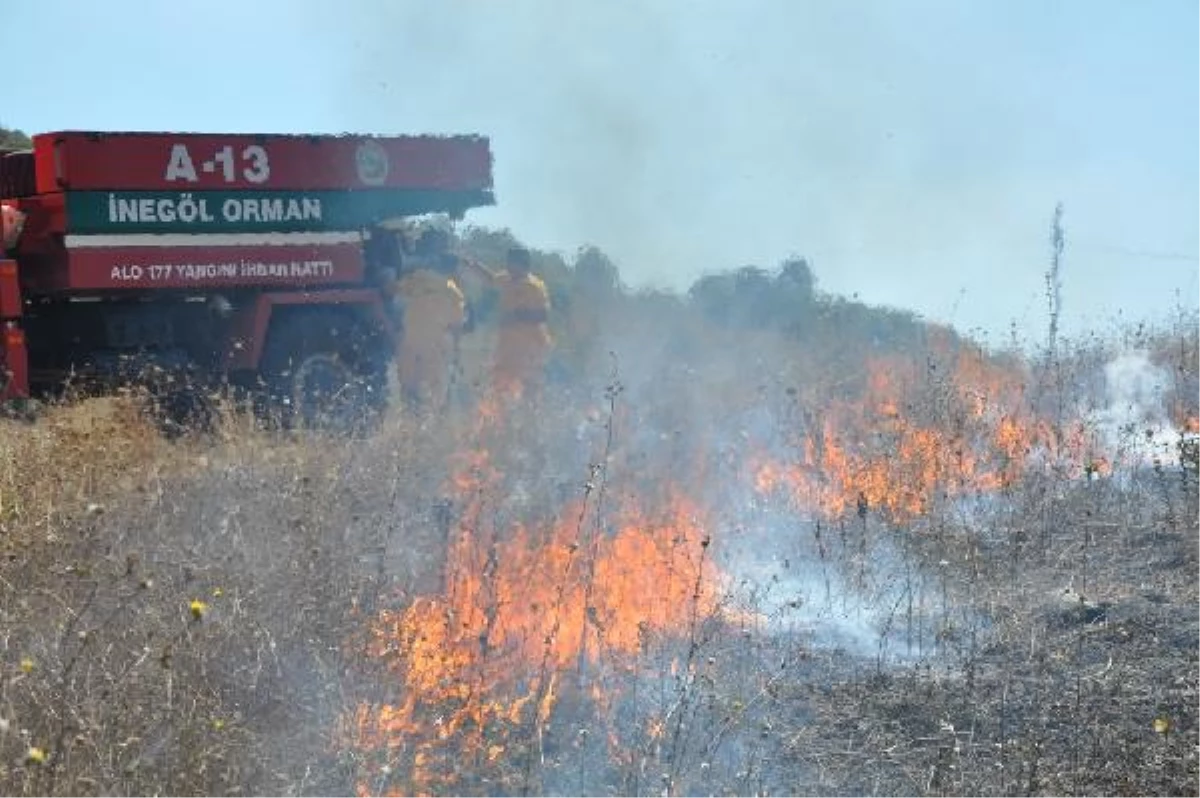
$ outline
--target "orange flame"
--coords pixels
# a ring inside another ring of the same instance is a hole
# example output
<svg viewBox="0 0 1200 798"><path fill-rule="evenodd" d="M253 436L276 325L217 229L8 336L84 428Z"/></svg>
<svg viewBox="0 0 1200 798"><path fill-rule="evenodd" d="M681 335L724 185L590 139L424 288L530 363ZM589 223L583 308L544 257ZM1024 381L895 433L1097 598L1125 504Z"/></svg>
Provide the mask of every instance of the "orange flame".
<svg viewBox="0 0 1200 798"><path fill-rule="evenodd" d="M352 747L376 755L361 771L360 794L378 793L382 784L403 783L403 790L421 793L454 784L455 762L497 763L506 751L526 745L530 732L546 724L564 677L601 660L637 655L648 632L673 634L718 611L721 577L708 554L709 540L700 508L689 498L669 491L662 506L647 510L628 502L611 507L601 527L582 500L568 505L554 522L541 529L517 523L501 529L486 503L500 491L501 475L485 449L466 453L450 482L463 507L460 526L449 544L444 595L418 599L402 610L380 612L370 627L366 655L397 677L398 701L359 705L349 726Z"/></svg>
<svg viewBox="0 0 1200 798"><path fill-rule="evenodd" d="M967 350L950 355L950 368L939 371L934 364L922 375L913 359L877 358L868 361L865 387L861 398L832 401L822 410L823 420L793 442L793 460L786 462L760 455L752 461L753 483L759 494L786 493L794 506L834 518L854 510L874 510L901 524L927 514L940 500L970 494L991 493L1011 486L1027 472L1033 455L1040 453L1064 466L1071 477L1102 472L1096 464L1104 462L1081 426L1069 427L1060 435L1049 422L1024 408L1025 377L1018 369L985 358L981 353Z"/></svg>

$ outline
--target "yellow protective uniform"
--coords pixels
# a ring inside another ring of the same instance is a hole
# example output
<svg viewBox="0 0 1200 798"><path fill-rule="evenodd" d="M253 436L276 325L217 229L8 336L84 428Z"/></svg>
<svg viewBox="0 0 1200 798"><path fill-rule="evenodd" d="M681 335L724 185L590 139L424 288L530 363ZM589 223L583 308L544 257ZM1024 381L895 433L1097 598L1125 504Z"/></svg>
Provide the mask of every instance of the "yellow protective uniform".
<svg viewBox="0 0 1200 798"><path fill-rule="evenodd" d="M553 342L547 322L550 306L548 291L543 281L533 274L517 276L502 271L494 280L498 290L499 327L493 367L494 383L498 391L509 396L520 396L529 392L536 393L540 386L544 370Z"/></svg>
<svg viewBox="0 0 1200 798"><path fill-rule="evenodd" d="M404 392L425 407L441 409L447 401L449 377L455 350L455 343L465 321L465 296L453 279L424 268L403 276L396 290L404 305L404 329L399 348L399 381Z"/></svg>
<svg viewBox="0 0 1200 798"><path fill-rule="evenodd" d="M493 361L493 387L505 398L517 398L538 392L553 340L548 325L550 305L549 294L544 281L531 273L518 274L507 271L494 271L469 258L465 263L498 290L498 335Z"/></svg>

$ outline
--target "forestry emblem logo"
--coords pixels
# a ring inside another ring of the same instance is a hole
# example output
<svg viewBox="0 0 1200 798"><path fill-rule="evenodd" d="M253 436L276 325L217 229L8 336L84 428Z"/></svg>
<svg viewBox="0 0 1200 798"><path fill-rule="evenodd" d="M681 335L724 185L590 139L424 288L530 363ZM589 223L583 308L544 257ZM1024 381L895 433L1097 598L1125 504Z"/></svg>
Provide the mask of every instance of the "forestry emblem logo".
<svg viewBox="0 0 1200 798"><path fill-rule="evenodd" d="M365 184L375 186L383 184L387 177L389 169L389 161L387 153L379 143L372 140L362 142L358 147L356 154L356 166L359 179Z"/></svg>

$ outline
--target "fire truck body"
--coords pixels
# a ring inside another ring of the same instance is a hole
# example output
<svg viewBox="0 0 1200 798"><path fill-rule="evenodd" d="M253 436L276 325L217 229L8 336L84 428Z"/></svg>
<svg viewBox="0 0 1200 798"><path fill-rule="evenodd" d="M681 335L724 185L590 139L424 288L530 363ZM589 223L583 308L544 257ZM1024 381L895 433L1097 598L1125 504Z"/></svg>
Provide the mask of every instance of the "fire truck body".
<svg viewBox="0 0 1200 798"><path fill-rule="evenodd" d="M346 381L365 386L375 402L381 401L395 332L380 281L396 256L378 226L385 221L438 213L460 218L470 208L493 204L489 141L477 136L437 137L309 136L59 132L34 136L32 150L0 154L0 202L19 212L23 224L19 236L0 257L0 399L23 398L60 384L67 378L124 379L151 366L170 374L185 372L240 385L263 384L290 402L305 388L298 380L310 377L329 388Z"/></svg>

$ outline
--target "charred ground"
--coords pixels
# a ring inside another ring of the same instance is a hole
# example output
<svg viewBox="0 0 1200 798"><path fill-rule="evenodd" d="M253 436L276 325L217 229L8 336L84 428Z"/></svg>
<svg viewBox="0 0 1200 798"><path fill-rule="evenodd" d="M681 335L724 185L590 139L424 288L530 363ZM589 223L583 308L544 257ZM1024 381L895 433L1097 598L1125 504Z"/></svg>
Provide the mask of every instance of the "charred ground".
<svg viewBox="0 0 1200 798"><path fill-rule="evenodd" d="M0 786L4 794L342 794L360 792L475 794L1194 794L1197 789L1197 464L1196 460L1197 344L1194 318L1062 344L1055 359L996 353L910 315L819 294L806 262L703 279L687 297L626 291L603 253L588 249L572 263L542 252L534 263L553 289L560 351L546 405L535 418L508 414L480 397L490 297L475 297L481 333L464 354L464 397L448 419L424 424L395 412L373 434L356 440L265 433L233 407L210 434L165 440L134 394L47 408L35 425L6 421L0 432ZM506 233L469 231L462 243L482 258L497 257L512 240Z"/></svg>

